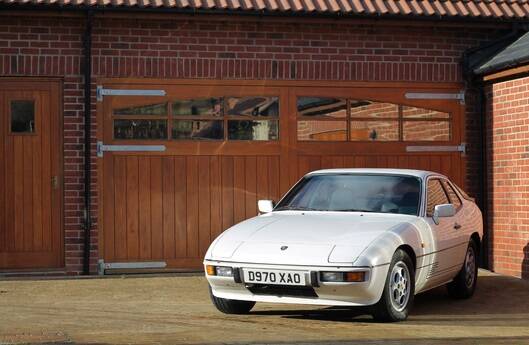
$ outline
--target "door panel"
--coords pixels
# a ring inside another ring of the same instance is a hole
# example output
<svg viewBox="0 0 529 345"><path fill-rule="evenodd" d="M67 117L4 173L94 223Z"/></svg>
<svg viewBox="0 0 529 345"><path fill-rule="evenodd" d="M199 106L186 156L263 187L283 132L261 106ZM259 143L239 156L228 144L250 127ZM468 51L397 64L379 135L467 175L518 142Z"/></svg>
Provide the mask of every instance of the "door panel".
<svg viewBox="0 0 529 345"><path fill-rule="evenodd" d="M0 185L2 189L0 200L0 269L25 269L54 268L63 266L62 227L62 184L60 124L58 102L59 95L58 82L37 82L31 83L11 81L0 81L0 104L1 110L0 133Z"/></svg>

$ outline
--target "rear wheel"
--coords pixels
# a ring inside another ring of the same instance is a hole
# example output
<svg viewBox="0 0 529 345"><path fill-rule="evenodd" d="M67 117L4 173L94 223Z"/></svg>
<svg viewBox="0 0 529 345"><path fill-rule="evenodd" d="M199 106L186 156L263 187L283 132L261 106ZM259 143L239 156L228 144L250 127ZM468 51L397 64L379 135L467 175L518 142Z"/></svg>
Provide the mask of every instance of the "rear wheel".
<svg viewBox="0 0 529 345"><path fill-rule="evenodd" d="M213 295L211 287L209 288L210 297L214 305L217 309L223 313L228 314L247 314L252 309L256 302L250 301L246 301L226 299L217 297Z"/></svg>
<svg viewBox="0 0 529 345"><path fill-rule="evenodd" d="M412 260L406 252L399 249L394 254L391 262L383 293L379 302L372 307L372 315L376 321L391 322L404 321L407 317L414 300L415 276Z"/></svg>
<svg viewBox="0 0 529 345"><path fill-rule="evenodd" d="M454 298L461 299L470 298L474 293L476 287L477 281L478 264L477 263L477 245L474 240L470 240L465 257L465 261L460 271L453 281L447 284L447 289L450 296Z"/></svg>

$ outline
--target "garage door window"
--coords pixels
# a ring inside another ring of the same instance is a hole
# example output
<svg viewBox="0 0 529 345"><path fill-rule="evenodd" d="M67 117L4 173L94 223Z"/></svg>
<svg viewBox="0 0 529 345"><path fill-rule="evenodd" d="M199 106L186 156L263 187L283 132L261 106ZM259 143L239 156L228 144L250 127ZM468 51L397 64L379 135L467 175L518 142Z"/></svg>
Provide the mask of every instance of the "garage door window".
<svg viewBox="0 0 529 345"><path fill-rule="evenodd" d="M125 140L162 140L166 139L179 140L279 140L279 97L253 96L251 97L212 97L192 99L178 99L163 103L145 104L141 105L117 108L113 110L114 138Z"/></svg>
<svg viewBox="0 0 529 345"><path fill-rule="evenodd" d="M298 140L303 141L449 141L451 137L451 118L449 113L397 104L364 100L318 97L298 97L297 101L298 133Z"/></svg>

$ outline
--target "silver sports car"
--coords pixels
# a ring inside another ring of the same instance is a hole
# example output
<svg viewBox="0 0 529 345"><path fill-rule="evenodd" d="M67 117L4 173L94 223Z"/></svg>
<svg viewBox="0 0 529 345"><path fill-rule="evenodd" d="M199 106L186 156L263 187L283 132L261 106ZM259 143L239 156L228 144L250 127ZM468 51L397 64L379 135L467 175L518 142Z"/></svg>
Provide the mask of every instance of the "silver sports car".
<svg viewBox="0 0 529 345"><path fill-rule="evenodd" d="M481 212L472 199L446 177L436 173L425 171L393 169L333 169L312 172L303 177L275 206L271 200L260 200L258 204L260 215L242 222L228 229L213 242L206 254L204 263L214 305L223 313L248 313L256 302L268 302L342 306L367 306L376 320L399 321L407 318L415 294L446 284L449 294L457 298L468 298L473 294L477 280L477 262L483 233Z"/></svg>

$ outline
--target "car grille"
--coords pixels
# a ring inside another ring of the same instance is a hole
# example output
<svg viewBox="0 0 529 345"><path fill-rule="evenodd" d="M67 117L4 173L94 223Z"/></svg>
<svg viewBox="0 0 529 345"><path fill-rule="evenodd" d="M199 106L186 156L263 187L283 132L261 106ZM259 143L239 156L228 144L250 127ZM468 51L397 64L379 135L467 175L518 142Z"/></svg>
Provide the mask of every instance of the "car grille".
<svg viewBox="0 0 529 345"><path fill-rule="evenodd" d="M290 297L318 297L318 296L313 288L308 286L297 286L279 285L257 284L247 285L247 289L254 294L259 295L289 296Z"/></svg>

